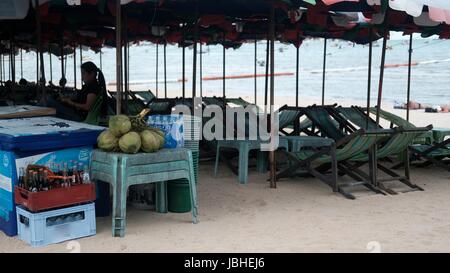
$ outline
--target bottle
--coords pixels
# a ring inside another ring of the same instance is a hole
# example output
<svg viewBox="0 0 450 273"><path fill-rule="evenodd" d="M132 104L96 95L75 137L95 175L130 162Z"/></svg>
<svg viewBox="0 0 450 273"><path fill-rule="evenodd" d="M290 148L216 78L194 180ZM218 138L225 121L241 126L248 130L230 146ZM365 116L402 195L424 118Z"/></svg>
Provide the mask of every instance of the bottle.
<svg viewBox="0 0 450 273"><path fill-rule="evenodd" d="M84 168L82 180L83 184L88 184L92 181L90 181L90 177L89 172L88 165L85 165Z"/></svg>
<svg viewBox="0 0 450 273"><path fill-rule="evenodd" d="M36 171L32 171L32 175L33 185L32 192L38 192L38 176Z"/></svg>
<svg viewBox="0 0 450 273"><path fill-rule="evenodd" d="M33 172L32 170L28 170L27 181L27 188L25 188L29 191L32 191L33 185Z"/></svg>
<svg viewBox="0 0 450 273"><path fill-rule="evenodd" d="M62 180L63 187L68 187L68 166L66 162L63 165L62 175L63 177L63 182Z"/></svg>
<svg viewBox="0 0 450 273"><path fill-rule="evenodd" d="M38 171L37 176L38 183L38 187L37 187L39 191L43 191L44 186L43 175L43 170L41 167Z"/></svg>
<svg viewBox="0 0 450 273"><path fill-rule="evenodd" d="M25 177L25 171L23 167L20 167L19 172L19 179L18 183L19 187L24 188L26 188L25 182L26 184Z"/></svg>
<svg viewBox="0 0 450 273"><path fill-rule="evenodd" d="M80 178L78 169L77 164L74 164L73 169L73 176L74 184L80 184Z"/></svg>
<svg viewBox="0 0 450 273"><path fill-rule="evenodd" d="M43 175L43 180L44 190L47 191L51 189L51 186L49 182L48 175L48 171L46 170L44 170Z"/></svg>

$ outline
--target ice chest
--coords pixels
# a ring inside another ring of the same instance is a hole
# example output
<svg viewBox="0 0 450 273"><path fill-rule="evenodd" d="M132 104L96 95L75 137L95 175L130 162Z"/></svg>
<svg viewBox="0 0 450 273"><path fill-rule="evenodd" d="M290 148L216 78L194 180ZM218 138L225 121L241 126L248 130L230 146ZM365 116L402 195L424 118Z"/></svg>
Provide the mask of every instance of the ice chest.
<svg viewBox="0 0 450 273"><path fill-rule="evenodd" d="M91 236L96 234L95 205L92 203L60 209L37 213L28 212L23 206L17 206L18 237L29 244L34 247L45 246L51 244L58 243L83 237Z"/></svg>
<svg viewBox="0 0 450 273"><path fill-rule="evenodd" d="M89 125L81 123L69 121L53 117L38 117L31 118L0 120L0 230L9 236L13 236L17 235L17 227L14 197L14 188L17 184L18 171L21 166L25 168L27 164L48 165L52 163L57 163L68 162L74 160L84 164L90 164L90 160L92 149L96 142L97 137L105 129L102 127Z"/></svg>
<svg viewBox="0 0 450 273"><path fill-rule="evenodd" d="M76 185L66 188L58 188L47 191L37 192L31 192L16 185L14 192L16 205L21 205L31 212L35 212L68 206L95 201L96 197L95 184L91 183L89 184L84 184Z"/></svg>

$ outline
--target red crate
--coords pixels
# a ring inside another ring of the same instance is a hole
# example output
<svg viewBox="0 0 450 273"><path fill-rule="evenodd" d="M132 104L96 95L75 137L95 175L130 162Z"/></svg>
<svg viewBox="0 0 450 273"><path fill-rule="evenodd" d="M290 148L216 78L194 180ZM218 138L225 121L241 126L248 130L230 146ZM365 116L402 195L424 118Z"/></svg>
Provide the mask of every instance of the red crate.
<svg viewBox="0 0 450 273"><path fill-rule="evenodd" d="M83 203L94 201L96 198L95 185L93 182L88 184L82 184L64 188L58 188L47 191L37 192L31 192L16 185L14 193L16 205L22 205L32 212L40 211L68 206Z"/></svg>

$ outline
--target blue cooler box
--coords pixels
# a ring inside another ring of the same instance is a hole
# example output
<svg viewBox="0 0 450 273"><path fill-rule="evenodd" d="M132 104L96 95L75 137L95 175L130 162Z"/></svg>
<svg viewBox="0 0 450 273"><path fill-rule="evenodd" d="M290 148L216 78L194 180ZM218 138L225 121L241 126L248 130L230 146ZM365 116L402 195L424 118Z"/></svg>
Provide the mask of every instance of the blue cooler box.
<svg viewBox="0 0 450 273"><path fill-rule="evenodd" d="M9 236L13 236L17 235L17 229L16 212L14 200L14 187L17 183L18 179L18 171L20 167L25 167L30 164L36 164L49 166L54 163L60 164L64 162L76 161L89 166L93 147L96 143L97 137L104 129L103 127L87 125L82 123L74 122L52 117L37 117L32 118L0 120L0 229Z"/></svg>

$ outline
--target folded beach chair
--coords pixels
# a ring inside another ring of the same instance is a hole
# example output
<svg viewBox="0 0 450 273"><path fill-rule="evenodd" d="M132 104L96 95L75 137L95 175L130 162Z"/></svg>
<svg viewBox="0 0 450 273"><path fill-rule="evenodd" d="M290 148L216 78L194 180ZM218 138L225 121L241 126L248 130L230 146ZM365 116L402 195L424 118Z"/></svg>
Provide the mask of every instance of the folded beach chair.
<svg viewBox="0 0 450 273"><path fill-rule="evenodd" d="M145 105L149 104L152 100L156 98L156 96L149 90L147 91L130 91L135 97L140 99L141 100L142 100Z"/></svg>
<svg viewBox="0 0 450 273"><path fill-rule="evenodd" d="M294 152L283 151L290 161L289 167L279 172L276 177L278 179L295 175L300 171L306 172L318 178L323 182L331 187L334 192L338 192L350 199L356 199L348 190L356 186L364 186L376 193L385 194L380 190L367 179L362 179L360 170L351 170L346 163L353 157L360 154L368 151L381 138L389 135L379 132L370 134L361 129L359 131L343 137L330 146L324 147L320 149L311 149ZM338 170L355 179L355 181L349 182L338 182ZM331 174L327 175L325 172L331 169Z"/></svg>
<svg viewBox="0 0 450 273"><path fill-rule="evenodd" d="M378 169L390 176L390 178L378 179L377 180L376 173L371 174L375 176L372 178L381 189L391 194L395 194L397 193L384 185L384 182L393 181L400 181L412 189L417 190L422 190L421 188L410 181L409 163L406 161L405 168L405 172L404 176L399 175L392 169L385 166L378 161L380 159L396 156L399 154L404 154L408 152L408 148L417 137L430 130L433 127L431 126L420 128L409 128L395 127L395 134L391 135L385 142L379 144L375 153L376 155L376 165ZM335 110L341 114L352 122L361 126L367 126L373 130L382 130L372 119L355 107L345 108L339 107ZM360 154L351 159L356 162L351 168L359 168L368 162L371 162L368 154Z"/></svg>
<svg viewBox="0 0 450 273"><path fill-rule="evenodd" d="M417 137L414 141L409 147L409 149L412 153L411 157L411 161L423 161L422 165L434 164L435 165L443 168L448 171L450 171L450 140L434 140L433 134L430 129L428 132L423 133ZM380 109L380 116L391 123L391 126L395 125L411 129L417 128L415 125L396 115L386 111ZM371 108L370 112L374 114L376 113L376 108Z"/></svg>

